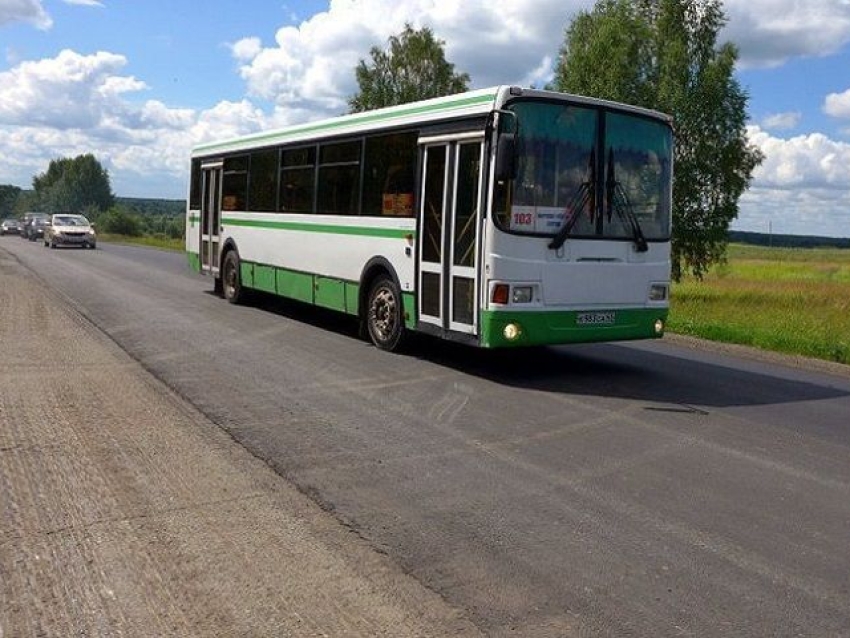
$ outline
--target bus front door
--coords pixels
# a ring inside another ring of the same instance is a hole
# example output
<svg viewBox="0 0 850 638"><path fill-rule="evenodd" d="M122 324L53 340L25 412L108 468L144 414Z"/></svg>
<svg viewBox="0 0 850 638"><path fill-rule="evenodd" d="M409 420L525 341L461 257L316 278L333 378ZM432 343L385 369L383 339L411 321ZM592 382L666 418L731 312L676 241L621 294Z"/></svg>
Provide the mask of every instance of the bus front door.
<svg viewBox="0 0 850 638"><path fill-rule="evenodd" d="M201 270L217 275L219 268L220 221L221 213L221 196L222 162L211 164L202 165L202 182L203 186L200 225L200 252Z"/></svg>
<svg viewBox="0 0 850 638"><path fill-rule="evenodd" d="M421 206L420 210L418 304L420 321L447 330L477 335L478 311L478 289L480 278L477 273L480 218L482 199L483 134L476 133L458 136L420 139L424 152Z"/></svg>

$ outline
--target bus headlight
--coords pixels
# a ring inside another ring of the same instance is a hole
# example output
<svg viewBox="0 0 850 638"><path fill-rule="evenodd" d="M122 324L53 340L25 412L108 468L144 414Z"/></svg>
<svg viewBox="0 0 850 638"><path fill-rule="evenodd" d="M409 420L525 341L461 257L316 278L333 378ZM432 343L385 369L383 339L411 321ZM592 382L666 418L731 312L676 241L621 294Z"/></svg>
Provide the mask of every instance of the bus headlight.
<svg viewBox="0 0 850 638"><path fill-rule="evenodd" d="M651 284L648 297L649 301L657 302L666 301L668 298L669 288L667 283L655 283Z"/></svg>
<svg viewBox="0 0 850 638"><path fill-rule="evenodd" d="M664 324L663 320L659 319L658 318L655 322L654 327L655 333L658 335L662 334L664 330Z"/></svg>
<svg viewBox="0 0 850 638"><path fill-rule="evenodd" d="M512 303L530 303L533 299L533 286L514 286L512 289Z"/></svg>
<svg viewBox="0 0 850 638"><path fill-rule="evenodd" d="M519 324L515 323L509 323L504 327L503 331L503 335L507 341L514 341L520 337L522 333L522 330Z"/></svg>

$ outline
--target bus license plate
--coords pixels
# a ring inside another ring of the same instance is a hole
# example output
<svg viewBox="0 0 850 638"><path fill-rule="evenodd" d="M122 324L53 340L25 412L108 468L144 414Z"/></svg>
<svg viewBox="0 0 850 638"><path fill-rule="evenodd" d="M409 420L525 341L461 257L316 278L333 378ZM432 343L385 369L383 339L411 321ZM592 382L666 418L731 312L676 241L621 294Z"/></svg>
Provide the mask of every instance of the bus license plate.
<svg viewBox="0 0 850 638"><path fill-rule="evenodd" d="M583 313L578 313L576 321L577 325L590 325L594 326L601 325L611 325L615 324L616 318L616 312L585 312Z"/></svg>

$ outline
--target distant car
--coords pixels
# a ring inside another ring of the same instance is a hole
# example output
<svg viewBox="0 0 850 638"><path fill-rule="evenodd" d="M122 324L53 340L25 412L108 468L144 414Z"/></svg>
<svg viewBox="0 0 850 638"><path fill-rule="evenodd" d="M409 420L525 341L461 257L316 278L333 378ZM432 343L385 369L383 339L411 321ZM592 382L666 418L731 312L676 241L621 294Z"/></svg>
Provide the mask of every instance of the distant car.
<svg viewBox="0 0 850 638"><path fill-rule="evenodd" d="M3 220L0 224L0 235L14 234L17 235L20 233L20 225L17 219L10 218Z"/></svg>
<svg viewBox="0 0 850 638"><path fill-rule="evenodd" d="M31 241L35 241L44 237L44 228L50 221L50 216L46 213L26 213L30 216L28 220L24 217L24 222L26 226L22 235Z"/></svg>
<svg viewBox="0 0 850 638"><path fill-rule="evenodd" d="M95 229L85 216L76 214L54 214L45 228L43 239L45 247L49 246L53 248L70 245L78 246L95 249L97 240Z"/></svg>
<svg viewBox="0 0 850 638"><path fill-rule="evenodd" d="M22 218L19 223L19 233L22 238L28 238L28 229L33 217L37 213L30 212L26 212Z"/></svg>

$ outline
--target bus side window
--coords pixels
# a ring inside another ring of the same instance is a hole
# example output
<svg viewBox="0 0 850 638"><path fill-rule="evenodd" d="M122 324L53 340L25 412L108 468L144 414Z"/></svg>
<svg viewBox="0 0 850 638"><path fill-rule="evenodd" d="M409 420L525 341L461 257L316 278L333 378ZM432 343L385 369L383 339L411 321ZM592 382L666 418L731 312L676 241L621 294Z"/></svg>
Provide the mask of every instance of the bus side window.
<svg viewBox="0 0 850 638"><path fill-rule="evenodd" d="M279 189L279 208L280 212L297 213L312 213L314 209L314 196L316 153L316 146L281 150Z"/></svg>
<svg viewBox="0 0 850 638"><path fill-rule="evenodd" d="M364 182L362 201L362 214L372 216L412 217L414 213L414 191L417 154L417 132L408 132L366 138Z"/></svg>
<svg viewBox="0 0 850 638"><path fill-rule="evenodd" d="M249 159L247 155L225 158L223 168L222 195L222 210L231 211L246 211L248 186L248 165Z"/></svg>
<svg viewBox="0 0 850 638"><path fill-rule="evenodd" d="M250 157L249 176L249 193L247 206L254 212L273 212L276 208L278 165L278 149L267 150L253 152Z"/></svg>
<svg viewBox="0 0 850 638"><path fill-rule="evenodd" d="M348 142L322 144L319 148L316 212L320 214L349 215L357 215L359 201L361 144L360 140Z"/></svg>
<svg viewBox="0 0 850 638"><path fill-rule="evenodd" d="M201 161L198 159L193 159L191 163L190 191L189 204L189 209L197 210L201 208L201 191L202 187L201 170Z"/></svg>

